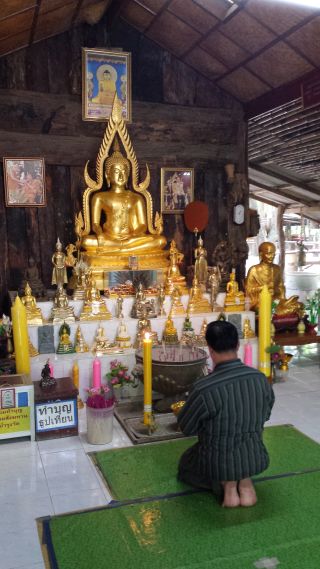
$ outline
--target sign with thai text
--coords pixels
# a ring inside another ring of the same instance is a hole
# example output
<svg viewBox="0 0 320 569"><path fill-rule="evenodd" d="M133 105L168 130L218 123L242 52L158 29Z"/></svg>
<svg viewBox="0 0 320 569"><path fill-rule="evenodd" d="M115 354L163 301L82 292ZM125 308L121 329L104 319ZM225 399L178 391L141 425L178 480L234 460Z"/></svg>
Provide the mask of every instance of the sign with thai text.
<svg viewBox="0 0 320 569"><path fill-rule="evenodd" d="M64 429L72 427L77 427L77 403L76 399L50 402L36 403L35 407L36 433L60 429Z"/></svg>
<svg viewBox="0 0 320 569"><path fill-rule="evenodd" d="M0 435L11 433L14 433L30 431L30 407L18 407L16 408L0 409Z"/></svg>

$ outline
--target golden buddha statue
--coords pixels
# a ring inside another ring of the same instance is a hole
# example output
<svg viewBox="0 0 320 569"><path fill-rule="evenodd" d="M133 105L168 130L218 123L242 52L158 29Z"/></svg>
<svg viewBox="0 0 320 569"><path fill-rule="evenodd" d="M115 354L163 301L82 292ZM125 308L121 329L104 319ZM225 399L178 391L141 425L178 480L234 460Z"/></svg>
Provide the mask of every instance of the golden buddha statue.
<svg viewBox="0 0 320 569"><path fill-rule="evenodd" d="M297 296L292 296L287 299L285 297L285 288L282 277L280 266L273 263L275 255L276 249L274 244L270 242L263 242L259 247L260 263L251 267L248 272L246 280L246 293L249 298L251 303L250 308L257 311L259 307L259 296L263 286L266 284L273 300L280 300L276 312L278 316L284 316L288 314L300 314L303 304L299 302Z"/></svg>
<svg viewBox="0 0 320 569"><path fill-rule="evenodd" d="M146 309L144 306L142 317L138 321L137 331L137 335L133 346L136 350L143 346L143 341L146 333L148 333L153 345L157 345L159 344L157 332L151 330L151 323L147 316Z"/></svg>
<svg viewBox="0 0 320 569"><path fill-rule="evenodd" d="M197 278L200 285L203 286L204 290L206 289L207 278L208 274L207 256L207 252L203 245L203 241L200 235L198 241L198 245L195 251L195 261L194 274Z"/></svg>
<svg viewBox="0 0 320 569"><path fill-rule="evenodd" d="M66 256L63 252L62 244L61 243L59 237L58 237L56 245L56 250L52 257L53 268L51 284L57 285L57 287L62 286L68 282L66 268Z"/></svg>
<svg viewBox="0 0 320 569"><path fill-rule="evenodd" d="M89 351L89 348L87 344L84 339L80 326L78 326L76 331L75 338L75 352L78 353L85 353Z"/></svg>
<svg viewBox="0 0 320 569"><path fill-rule="evenodd" d="M59 342L56 354L63 354L74 353L74 349L72 343L70 339L70 327L65 323L60 327L59 334Z"/></svg>
<svg viewBox="0 0 320 569"><path fill-rule="evenodd" d="M92 352L94 352L96 356L100 356L104 354L111 353L113 353L112 352L116 346L115 342L110 342L105 335L105 332L100 322L100 324L97 330L92 349Z"/></svg>
<svg viewBox="0 0 320 569"><path fill-rule="evenodd" d="M171 295L175 287L178 287L180 294L187 294L187 290L185 277L181 275L180 270L178 265L183 260L184 256L181 252L179 252L176 246L175 240L172 240L170 246L169 254L170 260L170 264L165 282L165 293Z"/></svg>
<svg viewBox="0 0 320 569"><path fill-rule="evenodd" d="M172 293L171 297L172 301L171 308L170 312L172 316L181 315L185 315L185 310L183 305L181 301L179 289L178 287L175 287Z"/></svg>
<svg viewBox="0 0 320 569"><path fill-rule="evenodd" d="M54 305L51 312L50 320L55 324L60 324L64 322L74 322L75 320L74 310L73 307L69 306L68 298L65 290L61 284L58 287L56 294L54 298Z"/></svg>
<svg viewBox="0 0 320 569"><path fill-rule="evenodd" d="M206 319L204 319L201 326L199 334L196 337L194 344L199 347L205 347L207 346L206 337L206 331L208 324Z"/></svg>
<svg viewBox="0 0 320 569"><path fill-rule="evenodd" d="M189 294L188 313L195 313L212 312L211 304L208 299L204 297L202 288L196 276L195 276L193 280L192 287Z"/></svg>
<svg viewBox="0 0 320 569"><path fill-rule="evenodd" d="M166 313L164 307L165 299L166 301L166 296L165 289L163 284L160 284L158 290L157 300L158 304L158 316L166 316Z"/></svg>
<svg viewBox="0 0 320 569"><path fill-rule="evenodd" d="M254 330L252 330L249 317L244 319L243 334L243 338L246 339L252 338L255 337L255 333Z"/></svg>
<svg viewBox="0 0 320 569"><path fill-rule="evenodd" d="M83 218L84 226L81 235L81 246L86 252L85 258L92 269L100 290L103 290L103 270L116 270L128 268L128 257L132 255L138 255L140 269L163 268L167 266L167 252L163 251L167 241L162 234L163 226L162 217L157 213L155 217L155 225L153 225L153 208L152 199L147 189L150 182L150 173L148 167L145 179L139 183L139 169L136 157L123 119L121 103L115 95L112 111L98 155L96 165L96 181L89 176L87 163L85 168L84 177L88 186L83 197ZM127 157L122 154L120 148L121 142ZM130 173L132 190L128 187ZM108 155L113 141L113 153ZM107 189L103 189L104 177Z"/></svg>
<svg viewBox="0 0 320 569"><path fill-rule="evenodd" d="M231 312L244 311L245 307L245 296L243 292L239 291L239 287L236 278L235 270L234 268L230 274L230 279L226 287L226 295L224 305L224 310L227 312Z"/></svg>
<svg viewBox="0 0 320 569"><path fill-rule="evenodd" d="M171 312L168 316L166 321L162 339L165 343L170 344L177 344L178 342L178 337L177 330L175 327L173 322Z"/></svg>
<svg viewBox="0 0 320 569"><path fill-rule="evenodd" d="M82 311L80 315L80 319L85 321L90 320L107 320L112 319L112 315L107 308L103 298L101 298L100 291L97 289L95 280L92 277L92 272L88 278L88 284L87 288L85 292L85 299Z"/></svg>
<svg viewBox="0 0 320 569"><path fill-rule="evenodd" d="M32 293L31 287L30 287L29 283L26 283L24 294L21 298L21 303L25 306L26 310L27 320L28 324L35 325L43 325L43 318L42 314L41 309L37 307L36 300Z"/></svg>
<svg viewBox="0 0 320 569"><path fill-rule="evenodd" d="M128 349L132 347L131 340L131 339L128 333L126 325L123 319L121 319L115 339L116 344L119 348L124 349Z"/></svg>

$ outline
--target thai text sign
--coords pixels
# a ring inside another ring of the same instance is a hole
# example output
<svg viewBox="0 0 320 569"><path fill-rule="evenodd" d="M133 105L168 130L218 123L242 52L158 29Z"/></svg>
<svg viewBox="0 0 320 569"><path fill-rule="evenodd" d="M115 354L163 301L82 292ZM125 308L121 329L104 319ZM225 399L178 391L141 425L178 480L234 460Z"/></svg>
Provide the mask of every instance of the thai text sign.
<svg viewBox="0 0 320 569"><path fill-rule="evenodd" d="M37 403L35 407L36 432L42 432L59 429L63 429L77 426L77 404L76 399L71 399L71 400Z"/></svg>
<svg viewBox="0 0 320 569"><path fill-rule="evenodd" d="M0 409L0 435L4 434L20 432L30 431L30 407L18 407L16 408Z"/></svg>

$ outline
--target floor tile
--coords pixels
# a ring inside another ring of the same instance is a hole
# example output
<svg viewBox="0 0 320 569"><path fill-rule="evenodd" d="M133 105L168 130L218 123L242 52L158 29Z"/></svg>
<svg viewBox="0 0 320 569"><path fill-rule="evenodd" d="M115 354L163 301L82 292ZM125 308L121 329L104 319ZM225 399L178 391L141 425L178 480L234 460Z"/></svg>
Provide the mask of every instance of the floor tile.
<svg viewBox="0 0 320 569"><path fill-rule="evenodd" d="M109 501L101 489L99 488L92 490L88 490L84 493L74 492L69 492L62 494L54 494L52 497L53 506L55 514L67 513L72 511L85 510L107 505Z"/></svg>

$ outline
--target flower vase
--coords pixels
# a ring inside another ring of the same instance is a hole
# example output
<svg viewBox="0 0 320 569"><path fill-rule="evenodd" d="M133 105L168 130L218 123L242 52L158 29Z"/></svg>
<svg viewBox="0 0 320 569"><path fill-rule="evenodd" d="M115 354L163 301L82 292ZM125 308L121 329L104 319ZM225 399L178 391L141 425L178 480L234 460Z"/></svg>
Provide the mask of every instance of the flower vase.
<svg viewBox="0 0 320 569"><path fill-rule="evenodd" d="M90 444L97 445L107 444L112 441L113 433L113 418L114 406L105 408L93 408L86 405L87 427L87 439Z"/></svg>

